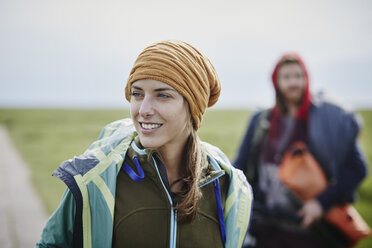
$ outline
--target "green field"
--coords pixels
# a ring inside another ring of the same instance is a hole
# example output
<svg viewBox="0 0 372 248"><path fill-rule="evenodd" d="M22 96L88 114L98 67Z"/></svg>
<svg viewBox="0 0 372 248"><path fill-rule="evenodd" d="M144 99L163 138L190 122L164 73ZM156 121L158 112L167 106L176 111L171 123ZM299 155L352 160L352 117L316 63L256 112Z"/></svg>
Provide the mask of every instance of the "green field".
<svg viewBox="0 0 372 248"><path fill-rule="evenodd" d="M26 162L30 165L32 172L32 180L49 214L57 207L65 186L61 181L51 176L56 167L65 160L82 153L97 137L102 127L109 122L119 119L129 117L129 112L124 110L12 110L0 109L0 123L6 126L16 146ZM241 140L246 128L250 113L249 111L239 110L230 111L224 110L213 110L206 113L199 134L202 140L214 144L223 150L230 159L234 159ZM372 178L370 174L359 189L359 199L355 205L370 226L372 226L372 191ZM364 119L364 129L359 137L369 162L369 168L372 169L372 111L360 111ZM372 247L372 238L359 243L358 247Z"/></svg>

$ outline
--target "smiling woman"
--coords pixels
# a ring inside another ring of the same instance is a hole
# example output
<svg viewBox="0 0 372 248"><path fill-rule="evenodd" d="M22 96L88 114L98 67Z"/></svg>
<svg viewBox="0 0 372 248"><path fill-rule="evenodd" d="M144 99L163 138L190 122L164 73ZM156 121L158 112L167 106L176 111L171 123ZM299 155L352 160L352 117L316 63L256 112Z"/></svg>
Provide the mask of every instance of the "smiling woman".
<svg viewBox="0 0 372 248"><path fill-rule="evenodd" d="M250 218L252 195L249 185L241 171L233 167L225 155L217 148L200 140L197 134L206 108L215 104L219 97L221 88L218 76L210 60L190 44L180 41L162 41L149 46L139 55L129 76L125 90L126 99L130 102L131 119L120 120L107 125L102 131L98 141L94 142L83 155L65 162L53 173L68 186L60 205L47 223L42 234L42 239L36 246L41 247L57 246L62 247L187 247L241 247Z"/></svg>
<svg viewBox="0 0 372 248"><path fill-rule="evenodd" d="M184 147L187 138L190 134L191 128L191 116L188 110L189 108L187 103L181 95L172 87L157 80L145 79L143 80L139 80L133 83L131 90L131 99L130 104L131 115L142 144L146 147L151 148L161 148L166 149L167 146L174 147ZM180 154L181 150L176 154Z"/></svg>
<svg viewBox="0 0 372 248"><path fill-rule="evenodd" d="M182 96L172 87L157 80L145 79L134 82L131 88L131 94L130 107L132 119L142 145L147 148L156 149L162 156L164 164L166 168L168 180L171 191L180 191L182 187L182 180L184 174L180 165L184 148L192 130L191 117L188 105Z"/></svg>

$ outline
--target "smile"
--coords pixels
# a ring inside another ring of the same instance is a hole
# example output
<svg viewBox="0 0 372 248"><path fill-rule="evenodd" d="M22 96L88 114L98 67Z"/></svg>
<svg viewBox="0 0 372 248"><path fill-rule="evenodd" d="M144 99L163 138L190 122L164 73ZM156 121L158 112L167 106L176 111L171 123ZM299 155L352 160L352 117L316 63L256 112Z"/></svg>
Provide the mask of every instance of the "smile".
<svg viewBox="0 0 372 248"><path fill-rule="evenodd" d="M162 124L146 123L140 123L141 128L146 129L144 130L149 130L156 129L162 126Z"/></svg>

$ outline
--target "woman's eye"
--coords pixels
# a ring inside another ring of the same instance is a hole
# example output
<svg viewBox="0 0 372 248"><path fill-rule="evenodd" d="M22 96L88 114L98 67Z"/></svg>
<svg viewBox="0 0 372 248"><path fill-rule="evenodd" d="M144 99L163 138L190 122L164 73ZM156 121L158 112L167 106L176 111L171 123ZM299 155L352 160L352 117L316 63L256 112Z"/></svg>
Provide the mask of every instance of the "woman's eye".
<svg viewBox="0 0 372 248"><path fill-rule="evenodd" d="M170 98L170 96L169 95L160 93L159 95L158 93L158 97L163 98Z"/></svg>
<svg viewBox="0 0 372 248"><path fill-rule="evenodd" d="M133 92L130 94L134 97L138 97L142 95L138 92Z"/></svg>

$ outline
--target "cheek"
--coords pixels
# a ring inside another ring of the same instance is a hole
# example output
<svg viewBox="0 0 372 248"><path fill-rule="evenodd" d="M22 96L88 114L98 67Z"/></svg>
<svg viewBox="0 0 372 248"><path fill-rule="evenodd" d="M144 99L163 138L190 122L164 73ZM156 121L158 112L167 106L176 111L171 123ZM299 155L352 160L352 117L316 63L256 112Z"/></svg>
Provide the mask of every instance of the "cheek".
<svg viewBox="0 0 372 248"><path fill-rule="evenodd" d="M171 120L174 126L178 129L182 129L185 125L186 122L189 121L190 117L189 113L184 104L178 104L175 106L172 107L174 108L169 108L167 112L166 111L169 120Z"/></svg>
<svg viewBox="0 0 372 248"><path fill-rule="evenodd" d="M288 84L287 85L285 81L284 83L282 79L280 82L279 80L277 87L280 92L285 92L286 88L287 88Z"/></svg>
<svg viewBox="0 0 372 248"><path fill-rule="evenodd" d="M301 86L300 86L302 90L304 90L306 85L305 79L301 79L301 83L300 81Z"/></svg>
<svg viewBox="0 0 372 248"><path fill-rule="evenodd" d="M132 118L136 116L138 114L138 110L139 110L138 104L137 104L132 100L131 99L130 106L130 113Z"/></svg>

